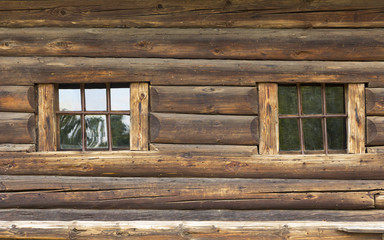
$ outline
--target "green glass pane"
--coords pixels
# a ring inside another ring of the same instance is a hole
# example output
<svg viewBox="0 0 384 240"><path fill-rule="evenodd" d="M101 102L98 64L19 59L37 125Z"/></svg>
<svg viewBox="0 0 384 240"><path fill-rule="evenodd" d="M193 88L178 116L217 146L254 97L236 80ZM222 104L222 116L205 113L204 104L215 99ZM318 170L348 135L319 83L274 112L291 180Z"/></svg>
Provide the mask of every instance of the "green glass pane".
<svg viewBox="0 0 384 240"><path fill-rule="evenodd" d="M322 112L322 107L321 90L321 86L317 85L302 85L301 88L302 104L303 114L321 114Z"/></svg>
<svg viewBox="0 0 384 240"><path fill-rule="evenodd" d="M86 140L87 148L90 149L94 149L107 148L108 146L107 130L106 117L105 115L86 115L85 117L86 129Z"/></svg>
<svg viewBox="0 0 384 240"><path fill-rule="evenodd" d="M130 146L130 116L128 115L111 115L111 119L112 137L112 147L115 148L129 148Z"/></svg>
<svg viewBox="0 0 384 240"><path fill-rule="evenodd" d="M296 85L282 85L278 87L278 96L279 114L296 114L298 113L298 109L297 102L298 101L297 96L297 92Z"/></svg>
<svg viewBox="0 0 384 240"><path fill-rule="evenodd" d="M305 150L322 150L323 148L323 141L322 124L322 120L319 118L311 118L309 119L302 119L304 138L304 142Z"/></svg>
<svg viewBox="0 0 384 240"><path fill-rule="evenodd" d="M330 114L340 114L345 113L345 109L344 90L344 86L340 85L336 85L332 86L333 85L327 85L326 88L326 103L327 113Z"/></svg>
<svg viewBox="0 0 384 240"><path fill-rule="evenodd" d="M291 119L280 119L279 122L279 131L280 151L289 151L300 150L300 142L298 126L298 121L297 119L293 119L289 118Z"/></svg>
<svg viewBox="0 0 384 240"><path fill-rule="evenodd" d="M82 138L81 123L81 119L80 115L61 115L60 118L60 149L82 149Z"/></svg>
<svg viewBox="0 0 384 240"><path fill-rule="evenodd" d="M344 118L327 118L327 130L328 148L332 150L346 149L346 119Z"/></svg>

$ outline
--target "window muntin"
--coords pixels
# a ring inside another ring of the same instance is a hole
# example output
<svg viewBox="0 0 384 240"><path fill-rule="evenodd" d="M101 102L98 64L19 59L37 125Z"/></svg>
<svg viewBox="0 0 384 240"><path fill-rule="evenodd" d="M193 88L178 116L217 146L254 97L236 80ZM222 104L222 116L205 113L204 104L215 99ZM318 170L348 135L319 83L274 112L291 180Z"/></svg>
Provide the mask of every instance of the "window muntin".
<svg viewBox="0 0 384 240"><path fill-rule="evenodd" d="M58 118L59 133L60 137L58 146L60 150L99 150L130 149L130 91L129 84L110 84L63 84L59 85L59 111L57 112Z"/></svg>
<svg viewBox="0 0 384 240"><path fill-rule="evenodd" d="M296 84L294 85L279 85L278 90L279 116L279 147L280 153L345 153L347 148L346 139L346 124L347 116L345 104L345 89L344 85L324 84Z"/></svg>

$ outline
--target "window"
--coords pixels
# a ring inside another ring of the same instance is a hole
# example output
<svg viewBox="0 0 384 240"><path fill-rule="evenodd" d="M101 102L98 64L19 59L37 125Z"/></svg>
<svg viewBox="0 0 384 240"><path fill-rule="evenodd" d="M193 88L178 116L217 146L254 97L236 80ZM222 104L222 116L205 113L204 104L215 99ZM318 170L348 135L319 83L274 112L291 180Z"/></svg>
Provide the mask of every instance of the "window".
<svg viewBox="0 0 384 240"><path fill-rule="evenodd" d="M294 85L279 85L278 90L279 131L280 147L280 153L339 153L345 153L347 148L346 126L347 118L345 103L344 85L320 84L298 84Z"/></svg>
<svg viewBox="0 0 384 240"><path fill-rule="evenodd" d="M59 86L59 111L57 111L59 128L59 139L58 150L99 150L130 149L130 91L129 84L63 84Z"/></svg>

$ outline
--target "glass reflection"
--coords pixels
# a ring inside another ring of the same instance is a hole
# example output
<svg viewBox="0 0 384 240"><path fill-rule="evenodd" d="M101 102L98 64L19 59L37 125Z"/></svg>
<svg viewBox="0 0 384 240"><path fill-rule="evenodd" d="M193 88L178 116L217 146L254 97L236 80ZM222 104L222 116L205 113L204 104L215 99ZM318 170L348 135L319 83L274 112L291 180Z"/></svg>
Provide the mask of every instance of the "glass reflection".
<svg viewBox="0 0 384 240"><path fill-rule="evenodd" d="M106 120L106 116L104 115L86 115L85 117L86 129L86 140L87 148L90 149L94 149L107 148L108 146L107 127Z"/></svg>
<svg viewBox="0 0 384 240"><path fill-rule="evenodd" d="M300 150L300 142L298 124L298 120L296 119L280 119L279 122L279 129L280 147L280 151L287 151Z"/></svg>
<svg viewBox="0 0 384 240"><path fill-rule="evenodd" d="M327 113L330 114L342 114L345 112L344 95L344 86L337 86L327 85L326 88L326 105Z"/></svg>
<svg viewBox="0 0 384 240"><path fill-rule="evenodd" d="M106 111L106 88L104 84L86 84L85 87L85 94L86 110L89 111Z"/></svg>
<svg viewBox="0 0 384 240"><path fill-rule="evenodd" d="M111 115L112 146L114 148L129 148L130 146L130 116L128 115Z"/></svg>
<svg viewBox="0 0 384 240"><path fill-rule="evenodd" d="M283 85L278 87L278 96L279 114L297 114L298 112L298 104L297 93L297 89L295 85Z"/></svg>
<svg viewBox="0 0 384 240"><path fill-rule="evenodd" d="M346 143L346 119L344 118L327 118L327 133L328 139L327 137L329 149L338 150L347 148Z"/></svg>
<svg viewBox="0 0 384 240"><path fill-rule="evenodd" d="M305 150L322 150L323 148L323 141L322 124L322 120L319 118L310 118L308 119L302 119L304 136L304 142Z"/></svg>
<svg viewBox="0 0 384 240"><path fill-rule="evenodd" d="M80 90L79 88L75 89L65 88L60 88L59 91L59 110L62 111L81 111L81 99Z"/></svg>
<svg viewBox="0 0 384 240"><path fill-rule="evenodd" d="M321 114L322 112L322 107L321 90L321 86L313 85L303 85L301 86L302 104L302 109L304 114Z"/></svg>
<svg viewBox="0 0 384 240"><path fill-rule="evenodd" d="M82 149L82 138L81 123L81 119L80 115L61 115L60 118L60 149Z"/></svg>
<svg viewBox="0 0 384 240"><path fill-rule="evenodd" d="M130 88L111 88L111 110L113 111L117 111L122 110L120 111L126 110L130 110Z"/></svg>

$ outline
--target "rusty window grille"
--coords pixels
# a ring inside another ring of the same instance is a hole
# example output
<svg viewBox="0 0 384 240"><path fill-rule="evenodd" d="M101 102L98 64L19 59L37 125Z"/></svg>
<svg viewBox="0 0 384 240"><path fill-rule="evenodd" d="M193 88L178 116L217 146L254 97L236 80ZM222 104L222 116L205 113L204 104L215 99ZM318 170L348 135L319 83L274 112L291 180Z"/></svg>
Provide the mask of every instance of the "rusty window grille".
<svg viewBox="0 0 384 240"><path fill-rule="evenodd" d="M110 150L129 149L130 123L130 91L129 84L124 83L120 84L116 83L111 84L107 83L105 84L60 84L58 88L59 94L58 111L56 111L58 122L59 135L58 138L58 146L59 150L80 150L84 151L101 150Z"/></svg>
<svg viewBox="0 0 384 240"><path fill-rule="evenodd" d="M310 154L323 153L346 153L346 127L347 115L345 103L345 86L338 84L291 84L289 85L279 85L278 91L279 99L279 137L280 153Z"/></svg>

